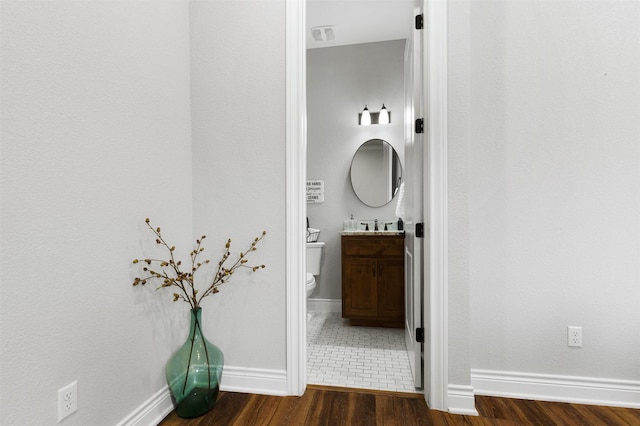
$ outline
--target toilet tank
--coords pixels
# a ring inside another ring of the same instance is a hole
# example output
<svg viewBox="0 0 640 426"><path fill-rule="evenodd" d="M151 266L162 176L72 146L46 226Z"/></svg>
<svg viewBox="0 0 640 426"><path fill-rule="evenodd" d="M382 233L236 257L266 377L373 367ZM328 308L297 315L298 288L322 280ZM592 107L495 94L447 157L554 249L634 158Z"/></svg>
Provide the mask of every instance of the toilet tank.
<svg viewBox="0 0 640 426"><path fill-rule="evenodd" d="M325 243L323 242L312 242L310 243L306 243L306 272L313 274L315 276L319 275L322 262L322 258L323 250Z"/></svg>

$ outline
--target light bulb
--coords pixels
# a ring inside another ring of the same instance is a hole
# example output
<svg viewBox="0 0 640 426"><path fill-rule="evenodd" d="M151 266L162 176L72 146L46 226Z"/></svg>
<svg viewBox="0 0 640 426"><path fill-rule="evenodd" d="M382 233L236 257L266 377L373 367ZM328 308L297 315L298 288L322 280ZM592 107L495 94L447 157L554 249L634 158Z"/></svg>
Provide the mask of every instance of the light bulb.
<svg viewBox="0 0 640 426"><path fill-rule="evenodd" d="M389 113L384 104L383 104L382 108L379 114L378 124L389 124L390 120L389 119Z"/></svg>
<svg viewBox="0 0 640 426"><path fill-rule="evenodd" d="M360 124L364 126L369 125L371 125L371 116L368 109L366 105L361 115L361 122Z"/></svg>

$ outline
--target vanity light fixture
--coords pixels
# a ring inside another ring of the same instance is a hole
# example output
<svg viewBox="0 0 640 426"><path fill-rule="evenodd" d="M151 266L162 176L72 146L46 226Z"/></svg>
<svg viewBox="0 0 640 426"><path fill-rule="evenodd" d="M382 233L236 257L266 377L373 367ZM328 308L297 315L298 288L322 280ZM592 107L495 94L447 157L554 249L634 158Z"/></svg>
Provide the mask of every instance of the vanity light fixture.
<svg viewBox="0 0 640 426"><path fill-rule="evenodd" d="M366 105L363 111L359 115L359 124L363 126L367 126L373 124L390 124L390 113L383 103L381 112L370 112Z"/></svg>

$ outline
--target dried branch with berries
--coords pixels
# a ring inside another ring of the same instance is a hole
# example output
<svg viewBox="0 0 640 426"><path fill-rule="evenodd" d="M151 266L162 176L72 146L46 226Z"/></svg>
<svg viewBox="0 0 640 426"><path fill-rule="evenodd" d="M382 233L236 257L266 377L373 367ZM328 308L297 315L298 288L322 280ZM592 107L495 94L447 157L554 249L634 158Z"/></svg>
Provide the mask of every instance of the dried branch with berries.
<svg viewBox="0 0 640 426"><path fill-rule="evenodd" d="M205 250L202 243L206 236L204 235L196 241L196 247L190 254L190 268L189 272L183 272L182 262L174 258L175 246L170 246L162 237L160 227L153 228L148 217L144 222L156 236L156 244L163 246L168 250L168 259L159 259L149 258L132 260L134 264L145 264L142 270L144 275L134 279L133 286L144 285L151 280L158 280L162 282L158 289L172 287L178 288L173 294L173 301L183 300L191 305L192 310L199 308L203 298L219 291L218 287L229 280L234 272L239 268L245 268L250 269L254 272L265 267L265 265L248 265L247 255L257 249L257 244L266 236L266 231L254 239L247 250L240 253L236 261L229 268L224 265L231 256L231 238L226 242L224 254L218 263L216 272L208 287L201 293L195 286L195 274L202 266L210 263L209 259L199 261L198 257Z"/></svg>

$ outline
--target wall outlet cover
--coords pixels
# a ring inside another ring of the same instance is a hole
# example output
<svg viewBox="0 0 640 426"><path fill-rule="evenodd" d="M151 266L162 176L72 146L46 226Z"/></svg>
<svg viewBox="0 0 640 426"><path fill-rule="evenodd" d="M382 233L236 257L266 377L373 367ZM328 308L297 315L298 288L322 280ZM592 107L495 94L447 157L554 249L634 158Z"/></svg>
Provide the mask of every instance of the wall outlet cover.
<svg viewBox="0 0 640 426"><path fill-rule="evenodd" d="M75 381L70 384L58 390L58 423L73 413L78 410L78 404L77 381Z"/></svg>
<svg viewBox="0 0 640 426"><path fill-rule="evenodd" d="M567 329L568 333L567 338L567 343L569 347L582 347L582 327L578 326L568 326Z"/></svg>

